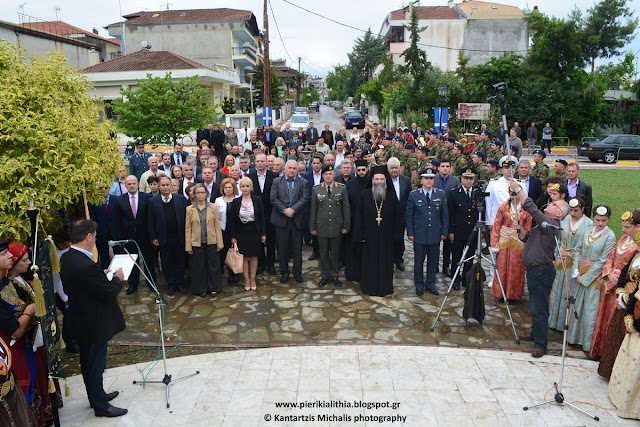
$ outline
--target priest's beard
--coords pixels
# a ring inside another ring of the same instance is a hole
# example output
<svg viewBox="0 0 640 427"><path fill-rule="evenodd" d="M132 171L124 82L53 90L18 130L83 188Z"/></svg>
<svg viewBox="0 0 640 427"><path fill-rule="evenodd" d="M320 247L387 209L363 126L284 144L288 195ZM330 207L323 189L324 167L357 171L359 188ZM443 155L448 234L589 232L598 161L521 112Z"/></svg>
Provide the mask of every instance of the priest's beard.
<svg viewBox="0 0 640 427"><path fill-rule="evenodd" d="M387 191L387 187L386 183L385 183L378 185L374 185L372 188L373 197L376 202L382 202L385 200Z"/></svg>

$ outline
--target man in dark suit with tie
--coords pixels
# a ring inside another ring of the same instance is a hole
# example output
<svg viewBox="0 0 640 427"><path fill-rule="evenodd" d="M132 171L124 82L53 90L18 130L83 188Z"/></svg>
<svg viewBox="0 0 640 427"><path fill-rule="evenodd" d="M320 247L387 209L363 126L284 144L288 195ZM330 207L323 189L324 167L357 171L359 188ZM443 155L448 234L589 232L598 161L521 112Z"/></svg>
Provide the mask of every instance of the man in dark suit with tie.
<svg viewBox="0 0 640 427"><path fill-rule="evenodd" d="M149 237L153 245L159 248L163 275L168 286L168 294L172 296L177 289L183 294L187 293L184 283L185 267L185 214L188 203L186 199L180 196L174 197L171 192L171 180L167 177L160 177L159 182L160 194L152 198L149 202Z"/></svg>
<svg viewBox="0 0 640 427"><path fill-rule="evenodd" d="M523 183L524 190L528 196L534 200L538 200L542 196L543 192L542 184L541 180L534 176L530 174L531 170L531 165L529 161L521 161L518 166L518 174L516 177L519 181Z"/></svg>
<svg viewBox="0 0 640 427"><path fill-rule="evenodd" d="M400 161L395 157L393 157L388 160L387 165L388 171L394 186L395 193L399 202L399 212L404 213L406 209L407 201L410 194L412 186L409 178L401 174ZM400 270L404 272L405 268L403 260L404 248L404 241L394 242L394 265ZM405 222L405 216L401 214L402 232L404 236Z"/></svg>
<svg viewBox="0 0 640 427"><path fill-rule="evenodd" d="M444 191L446 195L453 188L460 186L460 180L456 177L451 175L451 169L450 160L443 158L440 162L438 169L438 173L435 178L433 187ZM442 273L450 277L453 276L450 269L451 253L451 249L452 245L449 239L444 239L442 254L443 262L443 268Z"/></svg>
<svg viewBox="0 0 640 427"><path fill-rule="evenodd" d="M279 175L267 169L267 156L263 153L257 153L254 160L256 169L249 174L249 178L253 181L253 195L258 196L262 202L266 218L270 220L272 207L270 199L272 185L274 180ZM259 254L257 274L261 274L265 269L272 275L276 274L275 265L275 250L276 244L275 227L269 220L266 225L266 258L262 246Z"/></svg>
<svg viewBox="0 0 640 427"><path fill-rule="evenodd" d="M474 168L469 168L462 172L461 185L455 188L450 189L446 196L449 214L449 220L448 239L452 244L452 270L455 271L460 260L465 246L468 242L477 221L477 213L473 200L473 185L477 172ZM465 287L467 274L472 266L472 259L464 263L463 269L459 273L453 286L453 290L459 290L462 283ZM477 244L472 242L469 250L466 256L469 257L475 250Z"/></svg>
<svg viewBox="0 0 640 427"><path fill-rule="evenodd" d="M297 161L291 160L285 164L284 176L275 179L271 189L270 199L272 207L271 222L276 228L277 245L280 256L280 265L281 283L286 283L290 276L288 263L289 253L293 253L293 271L295 280L299 283L303 283L302 272L302 232L308 228L308 215L306 207L309 199L308 183L305 179L298 176Z"/></svg>
<svg viewBox="0 0 640 427"><path fill-rule="evenodd" d="M72 224L70 232L71 246L68 252L64 253L61 258L60 277L69 300L69 307L64 316L64 330L79 344L81 369L89 402L93 408L97 417L115 417L125 415L128 410L112 406L109 402L118 396L118 392L106 393L103 387L103 373L106 368L106 362L108 341L115 335L125 329L125 321L117 299L122 287L123 273L121 269L114 273L112 280L108 280L103 269L91 259L91 250L95 244L97 225L94 221L83 219Z"/></svg>
<svg viewBox="0 0 640 427"><path fill-rule="evenodd" d="M314 154L310 164L311 166L303 176L308 184L308 191L309 197L306 209L309 213L311 206L311 196L313 192L313 186L323 183L322 174L322 167L324 166L322 158L319 154ZM310 262L312 260L319 259L319 247L318 240L307 231L305 231L304 239L311 244L313 250L312 254L309 258Z"/></svg>
<svg viewBox="0 0 640 427"><path fill-rule="evenodd" d="M176 164L183 166L186 161L187 155L187 153L183 152L183 147L184 147L182 143L179 142L175 144L173 154L171 154L171 164L172 166Z"/></svg>
<svg viewBox="0 0 640 427"><path fill-rule="evenodd" d="M312 142L317 142L317 140L320 135L317 129L317 128L314 127L314 123L310 122L305 134L306 136L305 140L307 143Z"/></svg>
<svg viewBox="0 0 640 427"><path fill-rule="evenodd" d="M196 183L196 179L194 176L195 171L194 164L190 162L186 162L183 167L183 177L180 181L180 184L178 188L178 194L182 195L189 201L188 195L186 195L184 191L190 183Z"/></svg>
<svg viewBox="0 0 640 427"><path fill-rule="evenodd" d="M113 230L112 217L110 210L117 196L114 196L107 193L105 203L98 205L89 204L89 210L90 218L96 222L98 226L96 240L96 247L98 251L100 265L103 269L107 269L110 263L110 259L108 243L113 237Z"/></svg>
<svg viewBox="0 0 640 427"><path fill-rule="evenodd" d="M135 176L128 176L125 181L128 192L116 198L113 208L113 226L116 240L134 240L140 248L142 256L146 262L148 269L145 273L149 274L154 283L156 282L155 265L150 245L148 223L148 207L151 194L138 191L138 182ZM136 291L138 287L140 274L138 269L134 267L128 280L129 284L126 294L129 295ZM135 243L129 243L125 246L131 254L138 253L138 249ZM114 250L121 254L125 252L114 246ZM146 267L142 262L142 268ZM141 262L139 255L138 262Z"/></svg>

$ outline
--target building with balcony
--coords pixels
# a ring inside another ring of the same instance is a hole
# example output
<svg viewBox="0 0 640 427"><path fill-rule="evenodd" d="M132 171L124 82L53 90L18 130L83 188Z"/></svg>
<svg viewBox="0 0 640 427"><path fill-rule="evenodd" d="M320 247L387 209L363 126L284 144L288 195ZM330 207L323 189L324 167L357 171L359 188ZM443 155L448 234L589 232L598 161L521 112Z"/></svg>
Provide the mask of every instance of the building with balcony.
<svg viewBox="0 0 640 427"><path fill-rule="evenodd" d="M470 56L470 66L484 63L494 56L499 56L508 51L525 55L528 48L528 35L523 21L524 13L517 7L473 0L455 4L452 0L441 6L409 6L389 13L382 24L379 35L385 38L387 45L387 52L393 59L395 64L405 64L402 54L409 44L409 34L404 25L409 25L412 9L416 10L421 28L426 27L422 30L419 45L426 52L428 61L446 71L454 71L457 67L458 52L462 50L466 56Z"/></svg>

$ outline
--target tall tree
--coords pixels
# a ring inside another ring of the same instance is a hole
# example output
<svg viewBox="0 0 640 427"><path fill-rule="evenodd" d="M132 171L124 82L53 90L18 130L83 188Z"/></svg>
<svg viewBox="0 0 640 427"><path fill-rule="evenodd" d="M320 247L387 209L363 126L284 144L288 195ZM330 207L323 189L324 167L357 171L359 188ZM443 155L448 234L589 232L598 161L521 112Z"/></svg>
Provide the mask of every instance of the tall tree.
<svg viewBox="0 0 640 427"><path fill-rule="evenodd" d="M351 92L351 88L350 86L352 70L348 65L336 65L333 70L329 72L326 78L326 87L332 90L332 97L337 100L344 101L349 96L355 95L355 92Z"/></svg>
<svg viewBox="0 0 640 427"><path fill-rule="evenodd" d="M117 150L117 142L110 138L111 125L99 122L101 108L86 94L91 85L86 79L65 64L65 57L60 53L53 53L50 58L40 57L26 60L11 43L0 39L0 100L0 146L0 190L0 229L4 238L23 242L29 235L30 225L24 212L32 205L40 211L41 225L45 234L54 232L53 223L56 209L67 210L76 205L82 198L82 190L85 189L90 203L102 203L104 197L103 186L113 183L113 176L122 160Z"/></svg>
<svg viewBox="0 0 640 427"><path fill-rule="evenodd" d="M354 59L358 66L363 71L363 80L359 83L362 83L371 79L376 68L381 64L385 57L386 51L385 39L373 36L370 27L363 37L356 39L354 46L354 52L358 52Z"/></svg>
<svg viewBox="0 0 640 427"><path fill-rule="evenodd" d="M426 52L419 47L418 44L420 40L420 33L428 27L420 27L417 13L415 8L412 9L409 25L405 25L405 29L409 32L409 45L401 55L404 58L405 64L402 69L409 74L414 80L416 87L419 87L423 76L423 71L431 66L430 62L428 62Z"/></svg>
<svg viewBox="0 0 640 427"><path fill-rule="evenodd" d="M209 108L211 100L208 90L201 87L197 76L189 77L174 81L169 72L163 77L153 77L149 73L146 80L138 80L138 90L121 89L122 98L113 102L113 110L118 116L117 126L125 134L136 139L140 138L150 143L176 143L191 130L201 126L212 116Z"/></svg>

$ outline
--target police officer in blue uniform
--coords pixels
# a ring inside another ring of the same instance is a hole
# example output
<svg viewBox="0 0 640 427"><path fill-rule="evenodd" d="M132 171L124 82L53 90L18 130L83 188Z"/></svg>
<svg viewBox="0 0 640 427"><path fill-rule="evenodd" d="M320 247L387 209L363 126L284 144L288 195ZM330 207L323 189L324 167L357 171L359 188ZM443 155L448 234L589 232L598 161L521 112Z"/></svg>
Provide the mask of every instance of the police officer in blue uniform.
<svg viewBox="0 0 640 427"><path fill-rule="evenodd" d="M130 157L129 162L129 175L133 175L137 177L138 181L139 182L143 173L149 170L149 166L148 161L151 156L152 158L152 153L145 153L145 145L144 141L138 141L136 145L136 152Z"/></svg>
<svg viewBox="0 0 640 427"><path fill-rule="evenodd" d="M416 289L416 294L421 297L425 288L434 295L439 295L435 284L440 248L440 242L447 238L449 222L448 208L444 191L433 187L436 170L432 168L426 168L419 172L421 179L421 188L411 192L407 201L406 214L406 226L408 239L413 242L415 258L414 269L414 282ZM424 262L427 257L427 277L425 283L424 276Z"/></svg>
<svg viewBox="0 0 640 427"><path fill-rule="evenodd" d="M447 200L449 216L449 233L448 237L452 244L452 253L453 259L452 266L452 270L456 269L461 257L465 246L469 240L477 220L477 211L473 199L473 186L477 171L471 167L462 172L461 185L457 187L450 189L447 195ZM453 290L459 290L462 283L466 287L466 277L468 272L472 266L472 259L465 263L462 271L460 271L453 286ZM472 243L471 247L467 254L467 257L474 252L476 243Z"/></svg>

